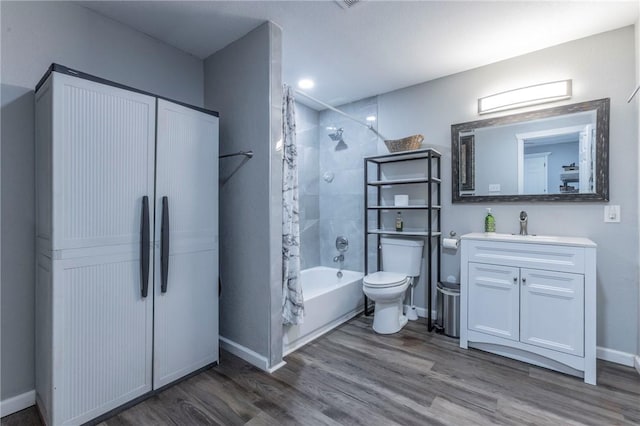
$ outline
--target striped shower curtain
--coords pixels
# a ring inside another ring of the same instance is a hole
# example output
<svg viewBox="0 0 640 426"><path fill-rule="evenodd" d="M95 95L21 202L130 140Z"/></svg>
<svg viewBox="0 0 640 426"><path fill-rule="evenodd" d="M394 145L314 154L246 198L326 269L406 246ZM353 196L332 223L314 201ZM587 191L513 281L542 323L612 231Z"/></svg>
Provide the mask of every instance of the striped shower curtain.
<svg viewBox="0 0 640 426"><path fill-rule="evenodd" d="M302 290L300 279L300 245L299 222L298 182L295 112L293 91L289 86L284 85L283 90L282 117L283 129L283 184L282 188L283 198L283 230L282 243L283 265L283 314L284 324L299 324L303 323L304 310Z"/></svg>

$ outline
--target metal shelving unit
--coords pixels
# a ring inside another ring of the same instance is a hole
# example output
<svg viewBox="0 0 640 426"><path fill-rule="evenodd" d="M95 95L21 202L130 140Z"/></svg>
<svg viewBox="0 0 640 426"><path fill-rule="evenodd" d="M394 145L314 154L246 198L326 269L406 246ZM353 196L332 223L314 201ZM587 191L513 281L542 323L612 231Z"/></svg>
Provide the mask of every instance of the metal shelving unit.
<svg viewBox="0 0 640 426"><path fill-rule="evenodd" d="M365 255L364 264L364 273L369 274L369 235L376 235L377 249L377 270L381 269L380 239L382 235L397 235L419 237L424 238L426 251L425 260L426 264L427 308L428 330L432 331L434 327L432 315L433 266L433 250L436 249L436 264L438 280L441 274L441 254L439 248L441 240L441 153L431 148L414 151L364 157L364 183L365 205L364 220L365 232L364 251ZM426 192L426 204L404 206L382 205L382 187L390 187L396 185L423 185ZM427 224L426 229L407 229L403 231L398 231L382 227L383 214L398 210L417 211L425 211L427 218ZM426 169L423 176L411 178L384 180L382 176L382 169L385 164L397 163L417 160L426 160ZM376 188L375 204L370 205L369 187ZM374 311L365 295L365 315L369 315ZM375 227L370 228L369 212L376 211ZM371 174L376 176L371 180Z"/></svg>

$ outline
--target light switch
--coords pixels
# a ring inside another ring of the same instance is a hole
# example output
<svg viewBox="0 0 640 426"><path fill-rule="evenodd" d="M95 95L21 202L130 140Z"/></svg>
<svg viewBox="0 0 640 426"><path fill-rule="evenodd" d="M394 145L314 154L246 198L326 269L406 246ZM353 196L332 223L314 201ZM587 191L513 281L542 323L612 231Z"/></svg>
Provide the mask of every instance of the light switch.
<svg viewBox="0 0 640 426"><path fill-rule="evenodd" d="M501 188L501 185L499 184L489 184L489 192L500 192Z"/></svg>
<svg viewBox="0 0 640 426"><path fill-rule="evenodd" d="M620 206L618 205L608 205L604 207L604 222L615 223L619 223L620 221Z"/></svg>

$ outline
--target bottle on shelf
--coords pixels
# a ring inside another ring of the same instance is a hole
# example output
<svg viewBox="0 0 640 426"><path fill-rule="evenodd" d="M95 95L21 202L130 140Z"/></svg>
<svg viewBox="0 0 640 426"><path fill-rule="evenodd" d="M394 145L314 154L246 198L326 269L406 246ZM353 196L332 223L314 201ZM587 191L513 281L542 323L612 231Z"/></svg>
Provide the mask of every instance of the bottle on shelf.
<svg viewBox="0 0 640 426"><path fill-rule="evenodd" d="M484 227L484 231L487 232L495 232L496 230L496 226L495 219L491 212L491 208L487 208L487 214L485 218Z"/></svg>
<svg viewBox="0 0 640 426"><path fill-rule="evenodd" d="M395 226L396 231L400 232L403 231L403 219L400 211L397 214Z"/></svg>

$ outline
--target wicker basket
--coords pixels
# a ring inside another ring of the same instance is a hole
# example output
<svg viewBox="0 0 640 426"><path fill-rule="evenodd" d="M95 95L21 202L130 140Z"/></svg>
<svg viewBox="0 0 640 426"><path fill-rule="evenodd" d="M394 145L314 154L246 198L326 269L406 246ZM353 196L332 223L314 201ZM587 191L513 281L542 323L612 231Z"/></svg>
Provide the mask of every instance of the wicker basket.
<svg viewBox="0 0 640 426"><path fill-rule="evenodd" d="M420 148L421 144L424 139L424 135L419 134L415 135L396 140L384 140L385 144L390 152L396 152L416 150Z"/></svg>

